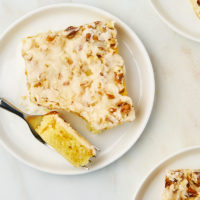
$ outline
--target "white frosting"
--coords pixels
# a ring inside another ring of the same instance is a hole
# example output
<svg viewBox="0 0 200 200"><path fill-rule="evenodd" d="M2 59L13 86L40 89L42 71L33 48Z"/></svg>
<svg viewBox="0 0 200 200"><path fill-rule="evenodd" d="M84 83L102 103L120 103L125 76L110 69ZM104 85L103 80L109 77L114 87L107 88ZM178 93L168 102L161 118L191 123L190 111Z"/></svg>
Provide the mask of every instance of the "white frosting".
<svg viewBox="0 0 200 200"><path fill-rule="evenodd" d="M117 52L116 30L112 21L108 22L102 22L94 23L66 31L42 33L32 37L28 37L24 39L23 44L22 54L25 60L27 69L27 82L30 95L31 101L41 105L50 109L61 109L70 111L76 113L88 121L92 128L97 131L112 127L126 121L132 121L136 118L131 98L119 92L125 87L124 80L125 68L123 59ZM73 38L68 38L73 31L77 31ZM110 108L114 108L114 112L110 112ZM121 73L122 77L116 80ZM113 42L115 46L113 47Z"/></svg>

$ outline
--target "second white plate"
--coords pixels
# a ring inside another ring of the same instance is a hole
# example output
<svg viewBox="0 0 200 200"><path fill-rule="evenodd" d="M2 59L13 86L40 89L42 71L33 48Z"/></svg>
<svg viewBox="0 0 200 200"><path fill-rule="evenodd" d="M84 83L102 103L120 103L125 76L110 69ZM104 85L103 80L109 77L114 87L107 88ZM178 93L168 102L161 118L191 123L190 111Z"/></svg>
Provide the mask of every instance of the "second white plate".
<svg viewBox="0 0 200 200"><path fill-rule="evenodd" d="M151 200L149 199L156 200L161 199L165 186L164 187L165 179L166 172L172 169L200 169L200 146L194 146L196 147L191 147L183 150L167 158L155 167L144 180L141 186L134 197L133 200Z"/></svg>
<svg viewBox="0 0 200 200"><path fill-rule="evenodd" d="M93 144L101 149L101 150L89 171L79 168L75 168L69 164L59 155L36 140L31 134L26 124L16 116L1 109L0 110L0 141L13 155L31 166L44 171L60 174L78 174L90 172L101 168L113 162L121 156L137 141L148 121L152 109L154 97L154 77L151 63L147 53L143 45L135 33L125 24L122 21L106 12L96 8L84 5L72 4L58 4L39 9L27 15L18 21L6 31L0 40L0 96L4 97L20 108L21 96L24 94L25 86L24 64L21 55L21 51L20 44L23 37L45 31L64 29L70 25L79 25L97 20L110 19L115 20L118 33L119 48L120 54L124 57L127 72L126 79L128 92L134 101L136 109L136 120L131 123L127 123L98 135L94 135L87 130L83 120L71 114L67 114L66 118L72 125L76 129Z"/></svg>
<svg viewBox="0 0 200 200"><path fill-rule="evenodd" d="M150 0L151 3L154 9L158 15L163 21L165 23L176 32L187 38L195 41L200 42L200 20L196 15L189 0L169 0L165 1L161 0Z"/></svg>

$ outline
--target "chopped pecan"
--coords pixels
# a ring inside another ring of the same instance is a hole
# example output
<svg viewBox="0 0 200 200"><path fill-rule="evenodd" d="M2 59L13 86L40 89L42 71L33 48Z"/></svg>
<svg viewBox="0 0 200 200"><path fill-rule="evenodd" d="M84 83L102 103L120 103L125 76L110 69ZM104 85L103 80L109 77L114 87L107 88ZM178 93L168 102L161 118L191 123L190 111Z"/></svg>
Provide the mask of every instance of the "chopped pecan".
<svg viewBox="0 0 200 200"><path fill-rule="evenodd" d="M107 117L104 119L108 122L114 123L113 122L113 121L108 117Z"/></svg>
<svg viewBox="0 0 200 200"><path fill-rule="evenodd" d="M109 108L109 112L112 113L116 112L117 109L115 108Z"/></svg>
<svg viewBox="0 0 200 200"><path fill-rule="evenodd" d="M54 40L56 36L54 35L50 36L52 35L48 35L46 39L49 43L50 42Z"/></svg>
<svg viewBox="0 0 200 200"><path fill-rule="evenodd" d="M103 72L100 72L100 75L103 76L104 76Z"/></svg>
<svg viewBox="0 0 200 200"><path fill-rule="evenodd" d="M70 39L74 38L76 34L79 30L78 29L76 30L72 30L67 36L68 39Z"/></svg>
<svg viewBox="0 0 200 200"><path fill-rule="evenodd" d="M56 104L57 106L61 106L60 105L57 101Z"/></svg>
<svg viewBox="0 0 200 200"><path fill-rule="evenodd" d="M91 37L91 35L92 34L88 33L86 35L86 41L89 41Z"/></svg>
<svg viewBox="0 0 200 200"><path fill-rule="evenodd" d="M200 0L197 0L197 3L200 7Z"/></svg>
<svg viewBox="0 0 200 200"><path fill-rule="evenodd" d="M34 87L38 87L42 86L41 82L38 82L34 84Z"/></svg>
<svg viewBox="0 0 200 200"><path fill-rule="evenodd" d="M116 44L110 44L110 47L113 49L114 48Z"/></svg>
<svg viewBox="0 0 200 200"><path fill-rule="evenodd" d="M166 176L165 183L165 188L169 187L173 182L168 178Z"/></svg>
<svg viewBox="0 0 200 200"><path fill-rule="evenodd" d="M66 59L68 64L70 65L73 64L73 60L71 58L67 57Z"/></svg>
<svg viewBox="0 0 200 200"><path fill-rule="evenodd" d="M84 89L91 86L92 82L93 81L87 81L80 84L80 86Z"/></svg>
<svg viewBox="0 0 200 200"><path fill-rule="evenodd" d="M108 98L109 99L114 99L116 97L113 95L108 93L106 94Z"/></svg>
<svg viewBox="0 0 200 200"><path fill-rule="evenodd" d="M115 81L119 83L121 83L122 80L124 76L123 73L118 74L118 73L115 72Z"/></svg>
<svg viewBox="0 0 200 200"><path fill-rule="evenodd" d="M130 104L126 103L124 103L121 108L121 112L125 114L128 114L129 113L131 108Z"/></svg>
<svg viewBox="0 0 200 200"><path fill-rule="evenodd" d="M48 98L46 97L42 99L45 101L43 102L48 102Z"/></svg>
<svg viewBox="0 0 200 200"><path fill-rule="evenodd" d="M194 172L194 174L198 176L199 178L200 176L200 172Z"/></svg>
<svg viewBox="0 0 200 200"><path fill-rule="evenodd" d="M100 95L104 95L103 94L101 91L98 91L99 96Z"/></svg>
<svg viewBox="0 0 200 200"><path fill-rule="evenodd" d="M100 21L95 21L94 24L96 25L100 24Z"/></svg>
<svg viewBox="0 0 200 200"><path fill-rule="evenodd" d="M94 29L96 28L91 25L89 25L86 27L93 29Z"/></svg>
<svg viewBox="0 0 200 200"><path fill-rule="evenodd" d="M131 109L131 105L129 103L125 102L120 102L116 105L119 107L121 107L121 112L124 114L128 114L129 113Z"/></svg>
<svg viewBox="0 0 200 200"><path fill-rule="evenodd" d="M123 88L118 92L121 94L123 94L125 92L125 88Z"/></svg>
<svg viewBox="0 0 200 200"><path fill-rule="evenodd" d="M65 86L69 85L71 83L68 81L66 81L62 84Z"/></svg>
<svg viewBox="0 0 200 200"><path fill-rule="evenodd" d="M187 197L197 197L198 195L197 191L196 191L192 188L190 186L187 190Z"/></svg>
<svg viewBox="0 0 200 200"><path fill-rule="evenodd" d="M102 47L98 47L98 49L103 50L105 49Z"/></svg>
<svg viewBox="0 0 200 200"><path fill-rule="evenodd" d="M191 177L191 178L194 184L198 187L200 187L200 172L194 172L194 177ZM192 179L192 178L193 178L194 179Z"/></svg>
<svg viewBox="0 0 200 200"><path fill-rule="evenodd" d="M97 35L93 35L93 40L98 40L98 36Z"/></svg>
<svg viewBox="0 0 200 200"><path fill-rule="evenodd" d="M96 54L98 58L99 58L103 57L101 55L97 53L98 54Z"/></svg>

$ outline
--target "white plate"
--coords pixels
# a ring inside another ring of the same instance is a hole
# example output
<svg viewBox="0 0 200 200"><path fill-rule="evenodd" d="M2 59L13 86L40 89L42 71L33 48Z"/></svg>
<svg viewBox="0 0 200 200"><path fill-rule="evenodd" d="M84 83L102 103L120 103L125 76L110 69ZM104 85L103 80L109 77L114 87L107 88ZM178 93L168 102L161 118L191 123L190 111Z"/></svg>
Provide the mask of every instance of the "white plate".
<svg viewBox="0 0 200 200"><path fill-rule="evenodd" d="M160 0L150 0L151 3L154 9L161 19L171 28L178 33L187 38L196 41L200 42L200 20L196 15L190 2L190 0L164 0L166 1Z"/></svg>
<svg viewBox="0 0 200 200"><path fill-rule="evenodd" d="M120 53L124 57L127 71L126 80L129 94L134 99L134 103L136 107L136 120L131 123L127 123L98 135L94 135L86 130L84 121L70 113L67 116L68 121L93 144L101 149L101 151L89 171L81 168L75 168L66 162L62 157L33 138L26 124L16 116L1 109L0 110L0 139L2 144L16 157L33 167L47 172L59 174L78 174L90 172L101 168L113 162L125 153L138 139L145 127L149 118L152 109L154 97L154 77L151 63L148 55L143 45L135 33L125 24L122 21L106 12L96 8L84 5L72 4L58 4L39 9L25 16L12 25L3 35L0 40L0 95L9 100L17 106L23 109L20 105L21 97L25 91L24 63L21 57L20 48L21 39L26 36L38 33L43 31L64 29L70 25L79 25L97 20L108 19L112 19L116 21L116 26L118 31L119 49Z"/></svg>
<svg viewBox="0 0 200 200"><path fill-rule="evenodd" d="M181 151L178 152L167 158L155 167L147 176L144 180L141 186L137 192L133 199L136 200L148 200L152 199L153 200L157 200L161 199L162 194L164 190L164 186L165 176L167 172L168 171L172 169L200 169L200 146L193 146L195 147L190 147Z"/></svg>

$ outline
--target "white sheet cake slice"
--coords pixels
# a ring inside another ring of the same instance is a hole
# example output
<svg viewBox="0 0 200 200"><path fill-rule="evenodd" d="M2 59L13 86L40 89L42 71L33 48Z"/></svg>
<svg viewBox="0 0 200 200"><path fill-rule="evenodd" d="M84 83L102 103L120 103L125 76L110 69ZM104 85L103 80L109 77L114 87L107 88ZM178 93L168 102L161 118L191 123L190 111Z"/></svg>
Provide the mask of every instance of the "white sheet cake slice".
<svg viewBox="0 0 200 200"><path fill-rule="evenodd" d="M180 169L182 170L172 170L167 173L165 180L165 190L163 195L162 200L200 200L200 169L196 170L184 169Z"/></svg>
<svg viewBox="0 0 200 200"><path fill-rule="evenodd" d="M114 127L124 122L135 120L135 114L133 104L131 98L127 95L124 77L125 75L125 68L123 59L118 53L117 32L112 21L101 22L100 20L90 24L86 24L78 27L70 26L65 30L52 32L40 33L34 36L27 37L23 41L22 55L25 61L26 67L27 84L31 101L38 105L51 109L57 109L69 111L77 114L87 121L90 129L94 132L99 132L102 130Z"/></svg>

